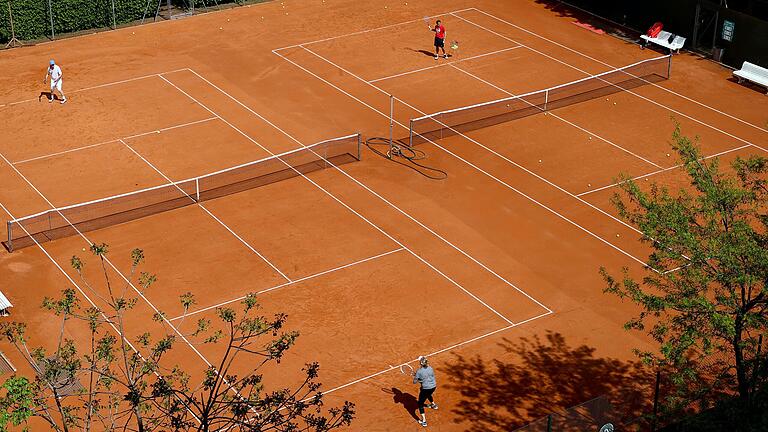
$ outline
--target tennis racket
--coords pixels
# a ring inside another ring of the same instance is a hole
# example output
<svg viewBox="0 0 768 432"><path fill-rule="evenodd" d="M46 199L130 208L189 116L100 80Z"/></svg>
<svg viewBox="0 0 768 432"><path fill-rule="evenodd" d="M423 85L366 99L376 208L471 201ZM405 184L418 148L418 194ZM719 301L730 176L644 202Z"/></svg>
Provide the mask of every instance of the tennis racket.
<svg viewBox="0 0 768 432"><path fill-rule="evenodd" d="M411 376L415 375L414 369L408 364L402 364L399 369L402 374Z"/></svg>
<svg viewBox="0 0 768 432"><path fill-rule="evenodd" d="M450 47L454 50L458 50L459 48L459 41L454 40L453 42L452 40Z"/></svg>
<svg viewBox="0 0 768 432"><path fill-rule="evenodd" d="M430 21L430 17L426 16L423 19L427 26L431 29Z"/></svg>

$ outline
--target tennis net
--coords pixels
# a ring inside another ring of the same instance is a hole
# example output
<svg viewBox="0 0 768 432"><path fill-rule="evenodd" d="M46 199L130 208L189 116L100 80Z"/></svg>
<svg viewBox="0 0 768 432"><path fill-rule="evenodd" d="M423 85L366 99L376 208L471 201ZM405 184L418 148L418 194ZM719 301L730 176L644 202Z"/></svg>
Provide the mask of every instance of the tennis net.
<svg viewBox="0 0 768 432"><path fill-rule="evenodd" d="M488 102L435 113L411 119L409 143L414 145L487 127L562 107L582 102L637 87L645 84L657 82L668 79L671 72L671 54L638 62L628 66L550 88Z"/></svg>
<svg viewBox="0 0 768 432"><path fill-rule="evenodd" d="M7 222L7 240L2 243L10 252L39 243L111 226L173 209L259 187L329 167L348 163L360 160L361 134L355 134L318 143L305 147L196 177L96 200L44 211L36 214L14 219Z"/></svg>

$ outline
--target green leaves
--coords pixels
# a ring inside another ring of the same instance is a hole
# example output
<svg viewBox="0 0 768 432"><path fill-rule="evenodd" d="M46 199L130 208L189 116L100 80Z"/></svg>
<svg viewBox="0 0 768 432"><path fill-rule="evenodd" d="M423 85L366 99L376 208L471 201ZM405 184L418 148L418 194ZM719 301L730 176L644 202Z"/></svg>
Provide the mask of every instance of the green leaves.
<svg viewBox="0 0 768 432"><path fill-rule="evenodd" d="M0 431L7 431L7 424L18 426L24 424L34 415L35 409L35 400L34 395L37 389L26 377L20 376L12 376L1 385L4 393L0 398L0 425Z"/></svg>
<svg viewBox="0 0 768 432"><path fill-rule="evenodd" d="M600 272L606 284L604 292L630 300L641 308L641 313L625 322L624 329L647 332L659 345L658 352L636 351L645 362L669 367L681 401L692 395L698 397L705 393L736 392L747 398L751 388L749 380L757 354L757 337L768 330L766 311L766 284L768 280L767 189L768 160L757 156L736 160L729 169L722 169L717 159L704 159L696 141L682 135L678 125L673 134L673 147L689 180L689 187L674 192L657 184L642 187L630 178L622 177L621 192L614 195L612 201L621 217L633 224L643 233L643 238L652 248L641 284L629 276L629 269L624 269L620 282L601 267Z"/></svg>

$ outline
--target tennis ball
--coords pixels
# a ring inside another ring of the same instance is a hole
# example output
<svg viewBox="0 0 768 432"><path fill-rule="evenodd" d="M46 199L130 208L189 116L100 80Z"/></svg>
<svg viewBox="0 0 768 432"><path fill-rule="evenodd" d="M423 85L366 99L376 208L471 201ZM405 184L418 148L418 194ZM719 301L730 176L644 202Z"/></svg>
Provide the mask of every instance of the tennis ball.
<svg viewBox="0 0 768 432"><path fill-rule="evenodd" d="M542 163L542 160L538 160L539 163Z"/></svg>
<svg viewBox="0 0 768 432"><path fill-rule="evenodd" d="M591 187L591 183L588 183L588 187Z"/></svg>
<svg viewBox="0 0 768 432"><path fill-rule="evenodd" d="M614 101L613 105L617 105L616 101L615 103Z"/></svg>
<svg viewBox="0 0 768 432"><path fill-rule="evenodd" d="M221 28L220 26L219 30L223 30L222 26Z"/></svg>
<svg viewBox="0 0 768 432"><path fill-rule="evenodd" d="M590 140L593 138L590 136L587 138Z"/></svg>
<svg viewBox="0 0 768 432"><path fill-rule="evenodd" d="M620 237L620 234L616 234L616 237Z"/></svg>
<svg viewBox="0 0 768 432"><path fill-rule="evenodd" d="M665 155L668 157L670 157L670 154L668 153Z"/></svg>
<svg viewBox="0 0 768 432"><path fill-rule="evenodd" d="M135 32L130 33L133 35L135 35Z"/></svg>
<svg viewBox="0 0 768 432"><path fill-rule="evenodd" d="M86 248L82 248L82 251L86 251Z"/></svg>

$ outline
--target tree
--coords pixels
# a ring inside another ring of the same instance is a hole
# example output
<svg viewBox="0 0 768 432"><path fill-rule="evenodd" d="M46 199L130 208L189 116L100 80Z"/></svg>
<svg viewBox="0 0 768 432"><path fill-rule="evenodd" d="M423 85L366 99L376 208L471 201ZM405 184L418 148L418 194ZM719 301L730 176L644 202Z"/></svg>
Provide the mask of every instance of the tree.
<svg viewBox="0 0 768 432"><path fill-rule="evenodd" d="M35 373L34 377L13 376L3 383L0 395L0 431L12 425L27 428L32 417L45 421L51 430L66 432L71 430L188 431L327 431L349 425L354 417L354 405L347 401L339 407L325 408L318 376L319 364L310 362L303 370L303 381L293 388L266 389L261 371L267 364L279 362L300 336L297 331L284 331L287 315L262 316L255 295L247 295L239 308L217 308L216 314L218 325L207 319L198 320L194 331L183 336L206 344L221 344L225 350L216 364L199 373L199 379L179 365L168 366L166 359L179 339L161 312L152 317L158 328L157 335L147 332L132 337L126 329L127 323L137 319L130 313L157 281L156 275L138 271L146 259L140 249L132 250L130 270L122 282L116 283L107 265L108 245L91 245L90 251L98 262L104 283L96 287L85 274L86 262L75 255L70 264L80 277L81 284L103 307L83 307L76 291L67 287L57 299L45 298L42 307L60 319L59 333L53 348L29 347L25 323L12 322L0 324L0 334L13 344ZM87 325L89 341L85 342L66 338L68 327ZM179 297L186 315L196 299L190 292ZM250 365L246 369L236 372L244 364Z"/></svg>
<svg viewBox="0 0 768 432"><path fill-rule="evenodd" d="M645 331L659 344L659 351L634 350L646 363L666 367L675 390L668 399L670 408L681 407L696 399L721 394L738 395L742 402L749 402L759 379L761 340L768 324L766 315L768 272L768 189L766 179L768 160L761 157L737 158L732 164L732 174L721 170L718 159L703 159L697 141L682 136L678 124L673 135L673 146L690 181L691 187L674 192L653 182L647 191L630 178L622 177L621 192L614 195L612 201L619 214L642 232L642 240L652 247L642 282L636 281L625 267L620 281L603 268L599 269L608 287L604 290L639 305L641 312L624 324L626 329Z"/></svg>

